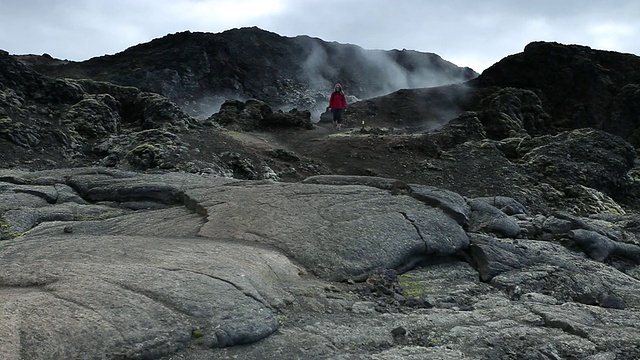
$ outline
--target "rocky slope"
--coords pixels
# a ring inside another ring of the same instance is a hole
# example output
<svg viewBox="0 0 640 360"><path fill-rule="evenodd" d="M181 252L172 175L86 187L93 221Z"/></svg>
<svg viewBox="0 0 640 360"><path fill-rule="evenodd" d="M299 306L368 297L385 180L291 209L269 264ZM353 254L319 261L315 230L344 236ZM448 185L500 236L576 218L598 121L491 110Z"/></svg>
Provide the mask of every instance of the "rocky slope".
<svg viewBox="0 0 640 360"><path fill-rule="evenodd" d="M637 115L633 78L639 57L558 44L534 43L467 83L424 89L407 89L353 104L345 118L347 130L338 132L323 123L312 124L309 111L276 112L264 100L230 101L208 119L194 119L162 95L110 83L45 77L5 53L0 53L0 326L0 352L9 359L97 358L114 359L253 359L258 358L307 359L638 359L640 255L636 150L632 135ZM558 75L569 73L579 87L586 78L594 88L559 98L572 83ZM572 108L592 110L569 121ZM543 57L546 67L531 67Z"/></svg>
<svg viewBox="0 0 640 360"><path fill-rule="evenodd" d="M341 82L352 98L368 98L404 88L428 87L463 82L478 75L470 69L458 67L435 54L407 50L397 51L366 50L358 46L324 41L306 36L286 37L256 28L241 28L215 34L211 33L185 32L173 34L128 49L118 54L94 58L86 61L63 63L45 57L20 57L40 72L58 77L86 78L139 88L143 90L162 94L193 116L204 118L215 112L223 101L230 98L243 100L254 98L266 101L273 109L283 107L311 110L316 114L325 108L335 82Z"/></svg>

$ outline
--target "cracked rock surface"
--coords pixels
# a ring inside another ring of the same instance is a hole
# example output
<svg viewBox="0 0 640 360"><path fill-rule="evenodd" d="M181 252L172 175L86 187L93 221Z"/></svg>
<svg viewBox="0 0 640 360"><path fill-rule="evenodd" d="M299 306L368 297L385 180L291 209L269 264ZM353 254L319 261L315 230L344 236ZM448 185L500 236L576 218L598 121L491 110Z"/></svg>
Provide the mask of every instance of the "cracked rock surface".
<svg viewBox="0 0 640 360"><path fill-rule="evenodd" d="M32 172L0 170L1 239L0 244L0 351L5 359L254 359L258 358L307 359L633 359L640 357L638 243L629 218L582 218L560 213L552 215L534 214L516 200L504 197L468 199L450 191L383 178L348 176L320 176L298 183L247 181L193 174L142 174L103 168L79 168Z"/></svg>

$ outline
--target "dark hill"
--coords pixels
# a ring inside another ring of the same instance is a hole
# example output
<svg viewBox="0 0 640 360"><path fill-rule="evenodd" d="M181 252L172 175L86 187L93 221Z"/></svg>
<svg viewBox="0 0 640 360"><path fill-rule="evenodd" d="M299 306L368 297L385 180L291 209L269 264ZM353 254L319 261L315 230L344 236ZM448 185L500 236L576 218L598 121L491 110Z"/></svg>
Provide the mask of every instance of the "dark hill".
<svg viewBox="0 0 640 360"><path fill-rule="evenodd" d="M470 83L477 87L513 87L534 91L540 98L546 111L552 116L554 126L561 129L569 129L585 127L599 128L630 140L636 147L640 145L640 134L636 133L640 120L640 57L635 55L592 49L585 46L543 42L535 42L526 46L523 52L505 58L483 72L481 76Z"/></svg>
<svg viewBox="0 0 640 360"><path fill-rule="evenodd" d="M554 134L560 131L589 127L600 129L625 138L636 147L640 146L640 134L637 129L640 124L640 57L635 55L593 49L584 46L542 42L535 42L526 46L523 52L506 57L486 70L478 77L464 84L430 89L408 89L365 101L352 107L348 118L355 122L364 117L382 126L415 127L422 129L433 129L465 111L475 111L488 129L488 137L499 139L509 136L509 130L518 131L523 125L530 134Z"/></svg>
<svg viewBox="0 0 640 360"><path fill-rule="evenodd" d="M184 32L168 35L150 42L134 46L118 54L98 57L79 63L73 62L64 64L21 57L41 73L57 77L85 78L138 88L164 95L194 116L210 116L226 98L242 99L253 98L262 100L274 107L309 109L324 109L328 94L336 82L342 83L349 94L361 99L389 93L398 89L428 87L463 82L478 75L470 69L458 67L435 54L406 50L398 51L366 50L358 46L325 41L307 36L286 37L256 28L241 28L218 33Z"/></svg>

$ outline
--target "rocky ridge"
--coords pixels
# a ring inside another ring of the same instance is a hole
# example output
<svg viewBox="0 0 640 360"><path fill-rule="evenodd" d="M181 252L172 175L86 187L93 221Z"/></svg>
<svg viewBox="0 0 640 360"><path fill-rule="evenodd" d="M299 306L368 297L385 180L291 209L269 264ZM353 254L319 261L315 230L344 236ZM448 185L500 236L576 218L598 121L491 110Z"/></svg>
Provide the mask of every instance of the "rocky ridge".
<svg viewBox="0 0 640 360"><path fill-rule="evenodd" d="M398 89L436 86L466 81L478 75L473 70L456 66L435 54L406 50L367 50L355 45L328 42L306 36L286 37L254 27L229 30L221 33L181 32L131 47L120 53L95 58L81 62L46 61L50 56L26 56L20 57L40 72L57 77L86 78L127 86L134 86L149 92L154 92L164 95L192 116L203 119L215 112L226 99L244 100L254 98L262 100L274 109L292 109L309 110L316 115L326 107L328 97L336 82L342 83L351 96L351 101L389 93Z"/></svg>

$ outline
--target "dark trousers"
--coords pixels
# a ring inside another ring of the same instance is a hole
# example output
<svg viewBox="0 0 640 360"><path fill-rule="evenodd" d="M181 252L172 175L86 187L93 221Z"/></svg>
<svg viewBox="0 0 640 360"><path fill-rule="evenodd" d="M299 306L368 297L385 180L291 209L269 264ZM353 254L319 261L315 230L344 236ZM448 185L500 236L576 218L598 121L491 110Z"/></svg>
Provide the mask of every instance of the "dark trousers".
<svg viewBox="0 0 640 360"><path fill-rule="evenodd" d="M342 116L344 109L340 108L336 108L338 109L332 109L333 119L334 122L341 123L342 121Z"/></svg>

